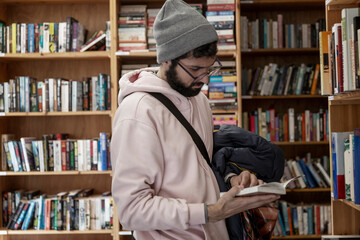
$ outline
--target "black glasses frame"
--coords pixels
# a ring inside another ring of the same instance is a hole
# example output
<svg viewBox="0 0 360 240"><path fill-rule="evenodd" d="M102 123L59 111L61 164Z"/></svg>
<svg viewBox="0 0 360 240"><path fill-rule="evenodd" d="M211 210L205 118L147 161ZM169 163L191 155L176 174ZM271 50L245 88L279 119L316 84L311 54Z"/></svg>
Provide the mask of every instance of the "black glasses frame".
<svg viewBox="0 0 360 240"><path fill-rule="evenodd" d="M210 77L218 73L222 66L222 65L217 56L216 58L216 62L220 65L216 67L215 66L213 70L209 71L206 73L204 73L196 77L191 74L191 72L184 67L180 62L181 61L176 61L179 66L190 76L192 77L194 81L199 80L200 80L206 76Z"/></svg>

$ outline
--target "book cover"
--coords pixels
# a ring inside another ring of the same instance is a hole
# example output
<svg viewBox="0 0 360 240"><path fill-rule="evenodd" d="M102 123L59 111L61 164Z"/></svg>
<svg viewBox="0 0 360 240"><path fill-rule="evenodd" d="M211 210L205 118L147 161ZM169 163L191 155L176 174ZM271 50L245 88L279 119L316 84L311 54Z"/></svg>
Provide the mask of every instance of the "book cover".
<svg viewBox="0 0 360 240"><path fill-rule="evenodd" d="M333 197L336 199L344 199L345 197L345 181L344 158L344 143L345 139L349 137L350 132L333 132L332 135L332 139L331 143L332 151L333 174Z"/></svg>
<svg viewBox="0 0 360 240"><path fill-rule="evenodd" d="M354 130L353 147L353 155L354 181L354 203L358 205L360 204L360 129L356 129Z"/></svg>

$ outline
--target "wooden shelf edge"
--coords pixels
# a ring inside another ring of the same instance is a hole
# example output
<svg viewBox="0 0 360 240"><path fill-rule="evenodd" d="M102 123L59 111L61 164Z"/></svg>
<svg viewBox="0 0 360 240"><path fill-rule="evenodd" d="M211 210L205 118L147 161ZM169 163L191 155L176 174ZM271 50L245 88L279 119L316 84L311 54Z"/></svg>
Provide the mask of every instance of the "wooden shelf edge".
<svg viewBox="0 0 360 240"><path fill-rule="evenodd" d="M325 99L327 100L327 98L326 96L318 95L281 95L263 96L253 96L245 95L240 97L244 100L259 99L305 99L312 99L316 98Z"/></svg>
<svg viewBox="0 0 360 240"><path fill-rule="evenodd" d="M6 232L6 234L5 233L2 235L57 235L63 234L68 235L77 234L75 235L84 234L112 234L113 232L114 231L110 229L108 230L86 230L82 231L78 230L69 231L61 230L58 231L58 230L3 230L3 232L7 231Z"/></svg>
<svg viewBox="0 0 360 240"><path fill-rule="evenodd" d="M301 193L306 192L329 192L330 194L331 189L329 188L306 188L302 189L297 188L293 189L286 189L287 194L288 193L292 192L293 193L297 193L297 192Z"/></svg>
<svg viewBox="0 0 360 240"><path fill-rule="evenodd" d="M36 171L26 172L22 172L4 171L0 171L0 176L57 176L76 175L108 175L112 176L112 172L111 170L103 171L97 171L93 170L95 171L54 171L40 172Z"/></svg>
<svg viewBox="0 0 360 240"><path fill-rule="evenodd" d="M108 0L34 0L30 2L33 4L39 3L50 4L50 3L57 4L74 4L79 3L77 4L84 3L108 3ZM8 4L17 3L24 3L29 4L29 1L27 0L3 0L0 2Z"/></svg>
<svg viewBox="0 0 360 240"><path fill-rule="evenodd" d="M348 104L350 100L351 101L355 101L353 102L356 103L360 104L360 90L356 90L358 91L347 92L328 97L329 101L329 103L334 105L337 104L341 104L341 102L344 102L344 104Z"/></svg>
<svg viewBox="0 0 360 240"><path fill-rule="evenodd" d="M358 4L360 3L360 0L326 0L325 5L337 5Z"/></svg>
<svg viewBox="0 0 360 240"><path fill-rule="evenodd" d="M249 49L245 50L243 49L241 50L241 54L274 54L281 53L279 54L286 53L319 53L319 48L273 48L269 49Z"/></svg>
<svg viewBox="0 0 360 240"><path fill-rule="evenodd" d="M7 54L2 53L0 56L0 61L3 60L15 60L20 61L35 60L64 59L70 60L71 59L75 60L82 59L106 59L110 60L110 52L106 51L89 51L87 52L78 52L46 53L5 53Z"/></svg>
<svg viewBox="0 0 360 240"><path fill-rule="evenodd" d="M324 235L289 235L287 236L281 236L283 237L277 236L272 236L271 240L272 239L317 239L315 238L320 239L322 238L320 237Z"/></svg>
<svg viewBox="0 0 360 240"><path fill-rule="evenodd" d="M0 117L22 117L41 116L86 116L90 115L95 116L100 116L102 115L107 116L111 116L111 111L109 110L105 110L107 111L83 111L71 112L73 111L65 112L10 112L6 113L4 112L0 112Z"/></svg>
<svg viewBox="0 0 360 240"><path fill-rule="evenodd" d="M156 58L156 51L153 51L146 50L142 51L125 52L117 51L115 54L115 55L120 58L140 58L138 57L147 58ZM217 56L222 57L235 57L236 55L236 50L219 50L217 54Z"/></svg>
<svg viewBox="0 0 360 240"><path fill-rule="evenodd" d="M330 143L327 141L312 141L308 142L304 141L301 141L297 142L273 142L274 144L282 146L286 146L299 145L327 145Z"/></svg>

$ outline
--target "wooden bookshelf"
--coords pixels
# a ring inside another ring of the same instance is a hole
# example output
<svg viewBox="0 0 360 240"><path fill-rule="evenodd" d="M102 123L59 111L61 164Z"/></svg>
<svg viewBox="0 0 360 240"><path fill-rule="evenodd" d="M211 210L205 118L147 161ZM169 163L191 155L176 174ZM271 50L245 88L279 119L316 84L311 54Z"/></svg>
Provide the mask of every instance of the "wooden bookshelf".
<svg viewBox="0 0 360 240"><path fill-rule="evenodd" d="M7 23L20 22L30 23L43 22L64 22L67 16L73 16L86 26L90 34L96 30L105 29L105 21L111 21L111 51L51 53L0 54L0 81L4 82L15 76L33 76L40 79L56 76L78 80L85 76L97 75L101 72L111 74L111 110L105 111L64 112L12 113L0 114L0 134L13 133L16 139L25 136L33 136L39 138L44 134L65 132L70 134L71 138L77 139L98 137L99 132L111 133L111 125L117 106L118 83L120 70L122 64L137 62L156 63L156 52L141 52L121 53L117 52L117 16L122 4L147 4L150 8L159 7L163 4L164 0L2 0L0 4L0 19ZM240 14L260 15L270 18L279 12L284 13L284 21L298 23L305 21L312 22L324 14L324 0L264 0L244 1L236 0L236 22L235 29L238 46L236 50L222 51L217 52L220 60L236 60L237 75L238 108L234 110L220 109L211 111L215 114L237 114L241 126L241 113L258 106L268 107L276 105L280 111L296 104L297 110L312 109L319 106L327 107L327 98L315 95L255 97L241 96L241 66L247 66L252 67L266 64L274 61L280 64L292 62L297 63L319 62L318 48L298 49L264 49L241 51L240 44ZM99 193L111 190L112 171L87 171L83 172L75 171L53 172L18 172L0 171L0 192L19 189L38 189L49 194L81 188L94 188L95 192ZM65 239L69 240L82 239L129 239L129 231L122 231L118 219L115 205L114 212L114 228L110 230L90 231L10 231L0 228L0 240L20 240L32 238L40 240L50 239ZM275 143L283 148L286 156L302 155L310 151L314 156L323 154L328 151L328 142L297 142L293 143ZM293 189L288 194L295 194L299 199L304 194L328 193L329 189L316 189ZM316 236L290 236L285 239L320 239ZM188 0L189 3L202 3L206 7L206 0ZM347 0L347 4L353 4L358 1ZM335 5L334 0L329 5Z"/></svg>
<svg viewBox="0 0 360 240"><path fill-rule="evenodd" d="M355 128L360 128L360 92L358 89L357 91L347 92L332 96L328 98L329 111L330 133L335 132L353 131ZM336 235L344 234L345 235L359 234L360 218L360 206L356 205L352 202L344 199L338 200L331 198L332 218L332 233ZM341 22L341 9L348 8L359 7L360 1L356 0L327 0L325 9L327 18L326 20L327 30L331 30L334 23ZM330 155L331 153L331 147L330 149Z"/></svg>

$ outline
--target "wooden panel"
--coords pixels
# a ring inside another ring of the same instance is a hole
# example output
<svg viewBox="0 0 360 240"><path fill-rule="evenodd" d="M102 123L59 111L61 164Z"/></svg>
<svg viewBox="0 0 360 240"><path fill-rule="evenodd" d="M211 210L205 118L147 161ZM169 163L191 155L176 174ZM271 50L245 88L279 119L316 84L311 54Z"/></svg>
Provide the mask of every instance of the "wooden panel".
<svg viewBox="0 0 360 240"><path fill-rule="evenodd" d="M332 203L332 224L333 234L339 235L344 234L359 234L360 232L360 211L346 204L340 200L332 200L331 205Z"/></svg>
<svg viewBox="0 0 360 240"><path fill-rule="evenodd" d="M66 133L70 133L70 138L78 139L93 138L99 138L99 133L104 132L111 133L111 121L110 117L106 116L67 116L63 117L59 116L53 117L21 117L7 118L7 121L4 121L5 126L4 128L5 130L1 133L13 133L18 140L20 137L29 136L33 136L39 138L44 134Z"/></svg>
<svg viewBox="0 0 360 240"><path fill-rule="evenodd" d="M19 62L8 62L8 77L13 78L16 76L29 76L34 77L42 81L46 78L55 77L61 77L74 80L82 80L82 77L86 77L97 76L102 73L110 74L110 59L105 60L85 60L81 61L77 60L60 60L48 61L44 60Z"/></svg>
<svg viewBox="0 0 360 240"><path fill-rule="evenodd" d="M290 107L294 108L296 113L304 112L305 110L309 110L312 112L318 112L321 107L323 110L327 109L327 98L319 99L296 98L294 99L286 99L286 102L282 99L243 99L243 111L253 111L260 107L264 110L267 110L271 108L275 108L275 113L283 113L287 112Z"/></svg>
<svg viewBox="0 0 360 240"><path fill-rule="evenodd" d="M302 145L284 146L280 146L284 153L286 159L294 159L295 156L298 156L302 158L306 156L307 153L311 153L311 158L316 158L324 156L329 156L329 147L328 143L323 145L319 145L315 146L311 145Z"/></svg>
<svg viewBox="0 0 360 240"><path fill-rule="evenodd" d="M242 11L242 16L247 16L251 22L258 18L259 19L265 18L268 19L276 20L278 14L283 14L283 24L291 24L314 23L320 18L325 18L325 13L324 8L310 8L309 6L305 5L297 7L290 8L284 8L278 7L269 11L261 11L262 6L260 4L258 9L257 7L251 8L242 8L241 13Z"/></svg>
<svg viewBox="0 0 360 240"><path fill-rule="evenodd" d="M283 200L285 200L291 203L298 204L298 203L311 204L331 204L329 203L330 195L330 191L321 191L317 192L301 192L301 198L298 192L286 192L288 193L280 198Z"/></svg>
<svg viewBox="0 0 360 240"><path fill-rule="evenodd" d="M77 189L88 188L94 188L94 194L100 194L111 190L111 177L108 175L92 175L91 177L84 175L70 176L72 175L63 175L43 176L16 176L2 177L2 181L6 182L6 187L2 190L6 191L22 189L28 190L35 189L39 189L41 193L54 194L64 191L68 191Z"/></svg>
<svg viewBox="0 0 360 240"><path fill-rule="evenodd" d="M111 240L112 236L109 234L104 234L98 235L100 234L90 234L72 235L61 234L57 235L51 235L51 240L77 240L81 239L92 240ZM35 240L46 240L50 239L49 235L23 235L21 236L7 236L9 237L5 240L30 240L28 239Z"/></svg>
<svg viewBox="0 0 360 240"><path fill-rule="evenodd" d="M106 3L78 4L70 3L65 5L61 4L47 4L49 5L38 3L40 4L9 4L7 12L8 12L8 16L7 23L18 22L30 23L53 22L65 22L67 16L72 16L85 26L88 30L90 34L96 31L101 29L105 30L106 25L106 21L109 21L109 5Z"/></svg>
<svg viewBox="0 0 360 240"><path fill-rule="evenodd" d="M353 131L355 127L356 128L360 128L360 105L330 105L329 107L330 119L330 128L332 132L349 131Z"/></svg>

